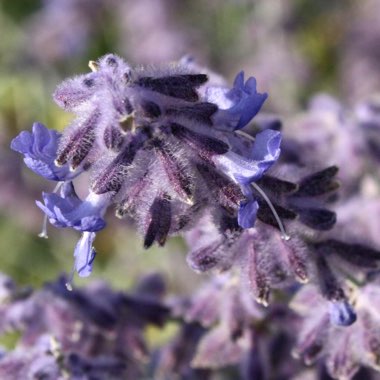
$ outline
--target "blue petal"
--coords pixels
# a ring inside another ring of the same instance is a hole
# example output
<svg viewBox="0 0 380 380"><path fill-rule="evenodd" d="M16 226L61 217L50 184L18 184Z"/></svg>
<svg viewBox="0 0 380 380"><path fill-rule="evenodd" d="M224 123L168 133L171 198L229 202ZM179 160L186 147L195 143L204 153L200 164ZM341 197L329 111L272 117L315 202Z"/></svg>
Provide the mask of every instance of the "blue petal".
<svg viewBox="0 0 380 380"><path fill-rule="evenodd" d="M96 254L95 250L93 247L93 242L95 238L96 234L93 232L84 232L82 235L75 248L74 254L75 262L75 268L77 272L80 277L86 277L90 275L92 271L93 262L95 258Z"/></svg>
<svg viewBox="0 0 380 380"><path fill-rule="evenodd" d="M241 185L245 185L258 180L275 162L278 158L280 154L281 132L270 130L269 129L257 134L250 157L245 157L230 151L225 154L213 156L213 160L219 169L220 170L235 182Z"/></svg>
<svg viewBox="0 0 380 380"><path fill-rule="evenodd" d="M244 228L244 229L253 227L255 223L258 207L259 207L257 201L253 200L249 200L249 201L241 203L239 208L238 215L238 223L240 227Z"/></svg>
<svg viewBox="0 0 380 380"><path fill-rule="evenodd" d="M23 131L11 141L11 149L12 149L24 155L24 161L27 167L39 175L49 180L62 181L71 179L78 175L80 172L71 172L68 165L65 165L61 167L56 166L54 162L56 158L56 154L58 147L58 143L61 136L57 131L47 129L44 125L38 123L33 124L32 132Z"/></svg>
<svg viewBox="0 0 380 380"><path fill-rule="evenodd" d="M101 195L90 193L84 202L78 198L71 183L65 183L61 191L61 196L54 193L43 193L43 199L44 203L37 201L36 204L48 217L50 222L57 227L70 227L80 231L96 232L102 229L106 226L103 215L110 202L109 196L105 194Z"/></svg>
<svg viewBox="0 0 380 380"><path fill-rule="evenodd" d="M233 88L242 89L244 88L244 71L240 71L236 76L233 84Z"/></svg>
<svg viewBox="0 0 380 380"><path fill-rule="evenodd" d="M235 130L240 129L249 123L254 116L258 113L262 106L268 95L265 93L262 94L257 92L256 87L256 80L254 77L250 77L244 85L244 72L240 72L235 78L233 87L229 90L222 87L210 87L206 89L205 96L206 100L215 104L218 106L219 110L217 114L214 118L216 122L217 127L225 126L230 130Z"/></svg>
<svg viewBox="0 0 380 380"><path fill-rule="evenodd" d="M236 99L233 107L228 110L230 114L238 116L239 120L234 129L236 130L242 128L249 123L254 116L258 113L268 96L266 93L258 93L256 89L256 80L254 77L250 77L244 86L244 72L240 72L236 77L234 82L234 86L229 93L225 95L231 99Z"/></svg>
<svg viewBox="0 0 380 380"><path fill-rule="evenodd" d="M260 168L264 171L268 170L279 157L280 153L280 148L282 136L281 137L281 132L273 130L267 129L257 134L255 140L254 145L252 151L252 159L259 162Z"/></svg>
<svg viewBox="0 0 380 380"><path fill-rule="evenodd" d="M346 301L340 301L338 302L330 302L329 307L330 320L334 325L341 326L348 326L352 324L356 321L357 317L355 312L351 305Z"/></svg>

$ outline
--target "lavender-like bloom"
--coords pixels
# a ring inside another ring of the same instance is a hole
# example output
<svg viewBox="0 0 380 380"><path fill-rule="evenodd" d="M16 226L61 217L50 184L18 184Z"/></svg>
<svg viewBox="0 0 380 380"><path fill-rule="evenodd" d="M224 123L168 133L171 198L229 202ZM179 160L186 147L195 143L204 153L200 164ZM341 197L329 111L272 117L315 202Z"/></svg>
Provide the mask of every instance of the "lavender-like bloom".
<svg viewBox="0 0 380 380"><path fill-rule="evenodd" d="M239 130L248 124L254 116L258 113L262 106L268 95L266 93L262 94L257 92L256 85L256 78L250 77L244 84L244 73L242 70L236 77L232 89L214 86L208 87L205 92L205 99L208 101L217 105L219 110L215 117L218 122L218 127L224 126L233 130Z"/></svg>
<svg viewBox="0 0 380 380"><path fill-rule="evenodd" d="M217 167L235 182L239 184L247 200L240 203L238 215L238 224L243 228L248 228L253 227L256 219L256 214L259 207L251 189L250 184L260 179L263 175L276 161L279 157L280 153L281 133L277 131L270 130L266 130L257 134L250 156L245 158L232 152L228 152L224 155L217 156L213 159Z"/></svg>
<svg viewBox="0 0 380 380"><path fill-rule="evenodd" d="M104 228L106 224L103 218L103 215L109 203L109 197L106 195L100 195L90 192L87 198L83 201L79 198L75 192L72 182L65 182L61 188L61 196L54 193L43 193L44 204L37 200L36 204L45 212L48 217L50 222L57 227L70 227L80 231L96 232Z"/></svg>
<svg viewBox="0 0 380 380"><path fill-rule="evenodd" d="M44 333L64 314L68 319L55 326L63 347L73 347L66 327L82 316L92 328L111 331L120 343L132 348L130 354L119 347L107 357L106 372L126 373L119 356L149 357L141 331L146 321L161 326L169 312L180 326L179 332L167 347L158 351L150 367L155 378L169 378L175 373L185 378L208 378L214 370L229 365L239 367L242 378L308 378L301 363L289 361L285 353L292 351L309 365L319 360L334 378L352 378L362 365L379 370L380 341L376 327L379 321L376 310L380 261L376 218L363 221L364 211L378 207L377 199L367 203L358 198L346 199L358 190L366 149L377 161L379 121L377 107L366 105L357 115L361 129L354 144L351 133L358 126L346 116L338 103L328 98L314 99L310 118L299 124L315 126L293 134L294 141L282 136L280 123L275 117L248 126L267 96L256 92L256 80L250 78L245 84L242 72L238 75L231 90L208 82L207 75L186 60L161 68L133 68L118 56L109 54L89 64L93 72L65 80L54 93L56 104L77 116L61 136L35 123L32 134L25 132L12 141L12 149L24 154L27 165L43 177L59 181L60 193L43 193L43 201L36 203L54 226L72 228L82 233L74 251L74 270L83 278L91 274L95 253L93 245L96 232L106 227L104 216L109 206L115 206L117 217L131 217L141 233L145 249L156 243L162 247L170 236L184 233L190 248L186 259L190 267L198 273L210 272L214 275L209 283L191 296L172 300L170 310L153 301L163 295L163 282L156 278L138 287L131 297L101 287L89 292L66 292L62 282L52 285L53 301L58 296L66 301L53 306L35 328ZM72 352L65 356L65 365L76 377L99 370L99 358L80 350L84 342L76 341ZM348 151L356 169L343 172L343 184L350 185L337 205L338 167L334 165L335 159L344 164ZM90 173L86 199L78 198L71 179L85 170ZM11 313L0 305L0 328L12 322L22 326L25 321L21 314ZM319 120L326 123L325 135L329 167L313 134L320 136ZM61 371L45 353L35 350L35 362L52 364L52 371ZM36 313L35 302L27 303L29 316L44 310L46 291ZM7 284L0 295L6 299L14 289ZM91 331L86 331L91 349L93 345ZM35 329L26 337L35 342ZM15 358L9 355L4 367ZM64 302L72 304L69 313ZM337 221L336 212L343 216Z"/></svg>
<svg viewBox="0 0 380 380"><path fill-rule="evenodd" d="M82 275L89 273L93 259L92 244L96 232L105 227L104 214L110 204L116 205L117 217L132 216L144 238L144 245L147 249L155 242L162 246L168 237L190 227L207 210L221 216L225 214L237 219L243 228L254 227L258 205L249 183L259 180L279 156L281 136L279 132L266 130L250 140L233 132L247 124L258 111L267 96L256 92L256 80L252 77L244 84L243 72L238 75L231 90L207 85L208 75L193 72L191 66L183 62L167 68L132 68L120 57L110 54L89 63L93 72L65 80L55 91L54 98L58 105L77 116L61 137L36 123L32 137L25 131L12 144L13 148L25 154L28 160L39 159L55 176L49 176L64 182L60 194L43 193L43 202L36 202L55 227L71 227L84 233L75 250L77 271ZM59 176L56 172L79 173L83 168L90 171L89 196L84 200L79 199L70 180L74 175ZM33 162L29 166L39 174L48 175ZM223 126L230 125L234 121L233 128L223 130ZM212 100L211 93L221 95Z"/></svg>
<svg viewBox="0 0 380 380"><path fill-rule="evenodd" d="M90 192L86 200L81 201L75 192L72 182L65 182L61 188L61 196L54 193L49 194L43 193L44 204L38 201L35 203L45 212L51 223L57 227L70 227L83 232L82 236L75 247L74 255L75 261L74 267L80 277L86 277L90 275L92 271L92 266L96 253L93 247L93 243L96 236L96 232L102 229L106 226L103 216L109 204L109 197L107 194L103 195L98 195ZM67 286L71 287L70 282Z"/></svg>
<svg viewBox="0 0 380 380"><path fill-rule="evenodd" d="M61 135L56 131L47 129L45 126L39 123L34 123L33 125L32 132L26 131L21 132L17 137L12 140L11 145L12 149L24 155L24 162L32 171L47 179L57 181L64 181L72 179L80 173L76 172L71 172L67 165L58 167L55 162L58 146Z"/></svg>
<svg viewBox="0 0 380 380"><path fill-rule="evenodd" d="M252 182L256 181L261 178L266 171L274 164L279 157L280 153L281 132L270 130L266 130L256 135L251 154L247 157L243 157L235 153L230 151L223 155L215 156L213 159L218 169L232 179L233 181L242 185L248 185Z"/></svg>

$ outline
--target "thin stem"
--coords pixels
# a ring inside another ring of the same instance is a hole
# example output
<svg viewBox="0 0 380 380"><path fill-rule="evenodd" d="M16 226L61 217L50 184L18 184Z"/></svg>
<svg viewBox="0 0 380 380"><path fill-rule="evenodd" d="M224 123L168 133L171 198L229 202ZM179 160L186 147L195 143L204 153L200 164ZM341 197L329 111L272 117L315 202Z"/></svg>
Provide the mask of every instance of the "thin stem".
<svg viewBox="0 0 380 380"><path fill-rule="evenodd" d="M259 192L270 208L277 222L281 232L281 238L286 241L290 240L291 237L287 234L284 226L275 208L269 198L265 193L256 183L252 182L251 184L257 192Z"/></svg>

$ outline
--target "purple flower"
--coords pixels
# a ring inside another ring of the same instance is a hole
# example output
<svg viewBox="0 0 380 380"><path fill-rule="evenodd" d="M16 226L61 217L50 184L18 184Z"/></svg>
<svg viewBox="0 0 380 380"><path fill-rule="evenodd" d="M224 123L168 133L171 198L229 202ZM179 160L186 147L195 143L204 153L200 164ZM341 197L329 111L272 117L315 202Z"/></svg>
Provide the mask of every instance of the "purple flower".
<svg viewBox="0 0 380 380"><path fill-rule="evenodd" d="M219 113L215 116L218 124L226 125L230 129L236 130L242 128L249 123L254 116L258 113L262 106L268 95L265 93L262 94L257 92L256 85L256 78L250 77L244 84L244 72L242 71L236 76L232 90L231 89L220 87L211 87L207 88L205 94L206 100L217 105L219 108Z"/></svg>
<svg viewBox="0 0 380 380"><path fill-rule="evenodd" d="M55 162L59 139L61 135L56 131L47 129L45 126L39 123L34 123L32 132L23 131L15 138L11 141L11 149L24 155L24 161L27 166L36 173L47 179L57 181L64 181L72 179L80 173L77 172L71 172L68 165L65 165L61 167L56 166Z"/></svg>
<svg viewBox="0 0 380 380"><path fill-rule="evenodd" d="M104 228L106 224L103 218L103 215L110 201L110 197L106 194L100 195L91 192L83 202L76 194L74 188L71 182L67 182L63 184L61 191L61 196L53 193L43 193L44 204L38 201L36 203L41 210L45 212L49 219L50 223L57 227L71 227L80 231L96 232Z"/></svg>
<svg viewBox="0 0 380 380"><path fill-rule="evenodd" d="M233 181L242 185L246 185L258 180L274 163L278 158L280 153L281 133L273 130L266 130L257 134L251 153L249 157L244 157L230 151L222 155L217 155L213 157L213 161L221 171L233 180Z"/></svg>
<svg viewBox="0 0 380 380"><path fill-rule="evenodd" d="M82 236L78 242L75 248L74 254L75 262L74 266L77 272L80 277L86 277L90 275L92 271L92 267L95 257L96 253L93 247L93 242L96 236L95 232L83 232Z"/></svg>
<svg viewBox="0 0 380 380"><path fill-rule="evenodd" d="M243 228L248 228L253 227L255 221L258 208L258 204L253 195L249 184L261 178L266 171L276 162L280 154L281 132L268 129L257 134L250 157L244 157L230 151L223 155L214 156L213 159L219 170L223 172L235 182L239 184L243 193L246 197L246 201L240 203L238 214L238 223Z"/></svg>

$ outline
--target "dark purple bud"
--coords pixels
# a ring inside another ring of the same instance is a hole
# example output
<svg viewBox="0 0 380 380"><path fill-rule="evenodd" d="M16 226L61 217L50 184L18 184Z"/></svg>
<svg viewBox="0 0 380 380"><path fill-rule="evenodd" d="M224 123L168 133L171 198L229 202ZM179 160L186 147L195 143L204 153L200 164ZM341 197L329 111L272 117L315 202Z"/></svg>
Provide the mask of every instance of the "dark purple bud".
<svg viewBox="0 0 380 380"><path fill-rule="evenodd" d="M204 199L198 199L197 202L192 205L186 209L184 213L176 214L173 215L173 232L179 232L185 227L193 220L194 220L207 203L207 199L202 198Z"/></svg>
<svg viewBox="0 0 380 380"><path fill-rule="evenodd" d="M141 106L143 113L144 116L150 119L154 119L159 117L160 115L161 117L161 110L158 104L155 103L155 102L143 99L141 102L140 106Z"/></svg>
<svg viewBox="0 0 380 380"><path fill-rule="evenodd" d="M171 127L173 135L179 139L185 142L193 149L199 154L199 156L208 161L209 161L213 155L220 155L225 153L229 150L229 146L225 143L221 141L205 135L194 132L188 129L183 126L176 123L171 123Z"/></svg>
<svg viewBox="0 0 380 380"><path fill-rule="evenodd" d="M136 153L136 149L132 146L128 146L103 170L93 181L91 185L91 190L97 194L101 194L109 192L118 192L120 189L125 178L126 170L132 163Z"/></svg>
<svg viewBox="0 0 380 380"><path fill-rule="evenodd" d="M250 288L255 297L257 302L267 307L269 303L270 289L270 281L268 277L260 266L258 260L258 255L254 246L251 242L247 248L247 255L248 259L246 264L247 278Z"/></svg>
<svg viewBox="0 0 380 380"><path fill-rule="evenodd" d="M197 169L204 179L205 183L211 191L214 197L220 205L224 206L228 210L232 211L237 209L241 201L243 201L245 198L239 186L234 183L223 177L218 173L211 167L206 165L198 164Z"/></svg>
<svg viewBox="0 0 380 380"><path fill-rule="evenodd" d="M144 176L140 180L136 181L133 185L129 186L126 192L125 197L120 203L117 207L116 214L117 217L122 218L127 214L132 212L135 206L139 204L138 200L142 192L145 188L150 182L147 177L148 176Z"/></svg>
<svg viewBox="0 0 380 380"><path fill-rule="evenodd" d="M295 210L299 213L299 218L302 223L311 228L322 231L330 230L336 222L336 213L332 211L326 209L320 208L310 208L302 209L300 208Z"/></svg>
<svg viewBox="0 0 380 380"><path fill-rule="evenodd" d="M144 248L149 248L153 244L155 240L159 243L160 247L164 245L170 229L171 225L171 217L172 219L171 210L171 203L170 199L166 195L155 199L149 211L150 220L144 239Z"/></svg>
<svg viewBox="0 0 380 380"><path fill-rule="evenodd" d="M283 242L288 246L290 246L288 252L288 257L290 268L294 274L299 283L307 283L309 279L308 272L308 270L305 257L304 257L297 252L297 249L292 248L291 246L291 242Z"/></svg>
<svg viewBox="0 0 380 380"><path fill-rule="evenodd" d="M298 189L298 185L294 183L288 181L282 180L272 176L264 175L262 178L257 181L257 183L259 186L269 190L270 191L275 194L286 194L295 192Z"/></svg>
<svg viewBox="0 0 380 380"><path fill-rule="evenodd" d="M143 77L138 79L135 83L137 85L168 96L194 102L198 100L198 95L195 89L196 88L203 84L208 80L207 75L203 74L189 74L187 75L176 75L164 77L157 78L149 77Z"/></svg>
<svg viewBox="0 0 380 380"><path fill-rule="evenodd" d="M318 251L318 256L316 261L318 278L321 291L324 297L331 301L339 302L347 299L343 290L340 285L335 275L328 264L326 258L324 257L323 248Z"/></svg>
<svg viewBox="0 0 380 380"><path fill-rule="evenodd" d="M95 139L95 128L99 118L99 113L95 111L86 119L82 125L73 132L69 137L64 139L65 143L59 146L56 163L61 166L71 161L71 166L73 169L77 168L88 154L93 146Z"/></svg>
<svg viewBox="0 0 380 380"><path fill-rule="evenodd" d="M299 185L299 189L295 195L301 197L312 197L322 195L336 190L339 188L339 184L334 178L338 171L338 167L332 166L320 171L315 173L302 179Z"/></svg>
<svg viewBox="0 0 380 380"><path fill-rule="evenodd" d="M273 212L266 201L262 199L257 199L259 206L257 213L257 218L264 223L272 226L279 229L279 224ZM293 220L297 217L296 213L277 204L272 201L273 206L275 209L280 219L284 219Z"/></svg>
<svg viewBox="0 0 380 380"><path fill-rule="evenodd" d="M379 265L380 257L380 252L366 246L359 244L351 244L332 239L330 239L317 244L320 250L322 248L325 253L331 253L336 254L343 259L352 264L361 267L373 269Z"/></svg>
<svg viewBox="0 0 380 380"><path fill-rule="evenodd" d="M211 116L219 109L214 103L202 102L204 103L197 103L191 106L179 106L175 108L166 108L166 114L170 116L178 117L182 117L193 121L203 123L211 126L212 124Z"/></svg>
<svg viewBox="0 0 380 380"><path fill-rule="evenodd" d="M118 127L110 126L105 129L104 134L104 142L107 148L110 149L117 151L121 148L122 145L124 140L124 136L123 135Z"/></svg>
<svg viewBox="0 0 380 380"><path fill-rule="evenodd" d="M222 253L223 249L223 241L216 241L206 246L196 250L189 253L187 257L187 261L190 267L194 270L198 272L206 272L220 265L223 255Z"/></svg>
<svg viewBox="0 0 380 380"><path fill-rule="evenodd" d="M179 162L175 155L171 154L167 146L165 146L163 142L159 140L155 140L154 145L156 149L156 153L164 168L165 172L169 179L173 189L186 203L191 203L192 191L192 183L191 178L187 175L186 170Z"/></svg>

